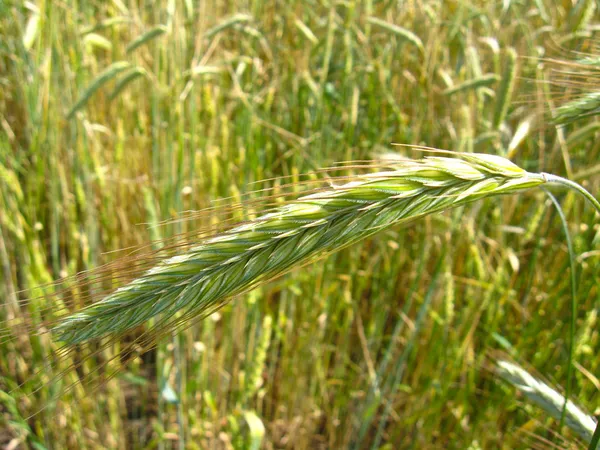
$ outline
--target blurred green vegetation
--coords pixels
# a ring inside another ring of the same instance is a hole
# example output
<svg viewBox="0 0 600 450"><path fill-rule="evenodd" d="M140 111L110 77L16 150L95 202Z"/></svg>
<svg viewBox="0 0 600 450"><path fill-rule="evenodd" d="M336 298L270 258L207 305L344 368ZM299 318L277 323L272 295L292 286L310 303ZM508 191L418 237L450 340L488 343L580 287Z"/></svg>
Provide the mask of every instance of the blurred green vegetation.
<svg viewBox="0 0 600 450"><path fill-rule="evenodd" d="M194 327L159 342L157 348L120 369L118 359L109 363L121 375L103 383L85 383L105 357L119 353L118 345L73 370L74 360L56 358L59 347L49 336L19 332L19 321L41 323L46 307L42 285L118 258L112 252L217 223L219 214L212 210L195 219L158 223L207 206L220 197L239 202L245 192L290 181L338 161L374 159L389 151L408 156L418 155L391 142L506 155L526 170L551 172L577 180L594 193L600 192L600 145L597 116L556 128L547 121L548 112L592 85L600 86L600 72L585 83L541 57L567 58L598 50L597 4L593 1L266 1L26 1L0 0L0 289L2 330L0 348L0 444L20 448L88 449L121 448L298 448L524 448L551 440L560 446L578 445L572 435L488 371L489 355L501 350L559 386L566 386L571 301L565 238L557 215L542 192L491 200L388 231L250 293ZM578 304L573 398L594 414L599 398L598 320L600 267L598 218L575 195L553 188L563 205L578 256Z"/></svg>

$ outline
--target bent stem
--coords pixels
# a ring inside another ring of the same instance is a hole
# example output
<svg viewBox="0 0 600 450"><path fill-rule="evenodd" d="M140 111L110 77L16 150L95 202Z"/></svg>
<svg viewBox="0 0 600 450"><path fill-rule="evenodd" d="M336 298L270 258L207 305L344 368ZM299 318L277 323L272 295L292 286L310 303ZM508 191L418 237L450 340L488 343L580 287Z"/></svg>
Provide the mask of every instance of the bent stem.
<svg viewBox="0 0 600 450"><path fill-rule="evenodd" d="M567 384L565 394L565 398L560 419L559 428L563 427L567 411L568 400L571 394L572 387L573 371L574 348L576 321L576 315L578 307L575 256L566 218L558 201L550 192L545 189L544 190L556 208L564 231L568 250L570 267L571 294L572 298L571 305L571 310L569 344L568 352L569 362L567 369Z"/></svg>
<svg viewBox="0 0 600 450"><path fill-rule="evenodd" d="M558 184L564 185L576 191L585 197L594 207L596 211L600 214L600 202L589 192L582 186L575 182L555 175L546 173L542 173L541 175L547 183Z"/></svg>
<svg viewBox="0 0 600 450"><path fill-rule="evenodd" d="M571 272L571 280L573 301L571 323L571 341L569 351L570 364L568 369L567 380L567 387L564 404L561 416L561 424L563 423L565 415L568 398L570 393L572 373L572 368L571 359L573 355L573 340L576 303L575 274L575 270L574 257L571 243L564 216L556 199L547 191L546 192L556 207L566 232L567 242L569 249ZM589 192L582 186L575 182L552 174L542 173L542 177L549 183L563 185L574 190L584 196L592 205L600 215L600 202ZM600 440L600 422L598 422L593 436L589 446L589 450L595 450Z"/></svg>

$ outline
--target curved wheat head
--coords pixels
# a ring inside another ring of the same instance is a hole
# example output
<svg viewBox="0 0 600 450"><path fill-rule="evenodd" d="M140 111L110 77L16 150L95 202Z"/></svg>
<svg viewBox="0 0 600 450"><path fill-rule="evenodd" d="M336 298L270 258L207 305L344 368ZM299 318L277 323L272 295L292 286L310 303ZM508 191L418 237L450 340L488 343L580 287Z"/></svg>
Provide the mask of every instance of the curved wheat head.
<svg viewBox="0 0 600 450"><path fill-rule="evenodd" d="M131 329L160 314L162 329L179 325L191 318L205 317L233 297L319 256L336 251L390 226L409 221L483 198L532 188L548 181L547 175L529 173L502 157L479 154L461 154L459 158L435 157L397 162L391 170L358 176L356 180L332 187L327 190L300 197L248 223L236 227L198 244L185 253L165 260L130 283L118 289L100 301L62 319L52 330L60 341L73 344Z"/></svg>

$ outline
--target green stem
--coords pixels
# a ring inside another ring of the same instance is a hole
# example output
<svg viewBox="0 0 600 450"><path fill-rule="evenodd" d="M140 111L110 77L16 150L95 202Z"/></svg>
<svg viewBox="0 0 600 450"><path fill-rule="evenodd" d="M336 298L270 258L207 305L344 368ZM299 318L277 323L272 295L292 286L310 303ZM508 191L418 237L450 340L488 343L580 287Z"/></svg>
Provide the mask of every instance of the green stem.
<svg viewBox="0 0 600 450"><path fill-rule="evenodd" d="M561 418L561 426L563 424L569 393L570 395L572 363L573 351L576 304L575 269L574 257L570 237L566 225L566 221L557 201L547 190L546 192L556 207L564 227L566 234L569 251L571 270L571 276L572 298L573 298L571 316L571 335L569 353L570 365L569 363L567 378L567 390ZM592 205L600 215L600 203L593 195L580 185L575 182L552 174L542 173L542 177L549 183L560 184L575 190L586 198ZM589 446L589 450L596 450L600 441L600 421L594 433Z"/></svg>
<svg viewBox="0 0 600 450"><path fill-rule="evenodd" d="M577 286L576 275L575 256L566 218L558 201L550 192L544 189L546 193L556 208L562 224L565 234L569 257L571 280L571 297L572 295L569 335L569 345L568 352L569 364L567 368L567 384L565 394L565 399L561 414L559 429L560 430L564 424L568 402L572 389L574 358L574 349L576 322L577 306Z"/></svg>
<svg viewBox="0 0 600 450"><path fill-rule="evenodd" d="M593 195L580 185L573 181L551 174L545 173L541 173L542 177L549 183L558 184L564 185L575 190L584 196L594 207L600 215L600 203Z"/></svg>

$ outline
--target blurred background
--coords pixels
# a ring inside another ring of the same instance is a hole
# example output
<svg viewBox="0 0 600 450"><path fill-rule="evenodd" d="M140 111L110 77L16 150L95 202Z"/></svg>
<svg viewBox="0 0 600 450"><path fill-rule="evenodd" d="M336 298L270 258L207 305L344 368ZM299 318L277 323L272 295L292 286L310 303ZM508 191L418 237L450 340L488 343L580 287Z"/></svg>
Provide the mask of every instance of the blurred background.
<svg viewBox="0 0 600 450"><path fill-rule="evenodd" d="M340 161L377 159L388 153L418 158L422 154L390 144L401 143L507 156L526 170L551 172L577 181L597 195L600 187L600 121L590 113L559 128L549 119L559 106L600 87L597 1L360 1L194 0L26 1L0 0L0 299L0 319L9 325L38 320L48 306L40 286L117 259L116 250L142 245L217 223L215 210L177 221L185 211L239 202L247 192L291 182ZM597 216L576 195L552 188L563 208L575 246L578 286L575 336L569 333L572 303L567 246L558 214L542 191L488 200L385 231L364 242L250 292L188 330L159 340L156 348L121 368L119 359L110 362L119 375L103 382L88 382L100 361L92 357L76 368L78 353L60 359L53 339L3 325L0 347L0 444L10 449L198 449L587 448L580 439L494 373L494 358L508 356L562 392L567 384L569 339L575 339L572 399L596 415L599 395L598 323L600 233ZM587 69L572 62L588 58ZM257 212L237 213L242 221ZM119 344L105 351L119 355Z"/></svg>

